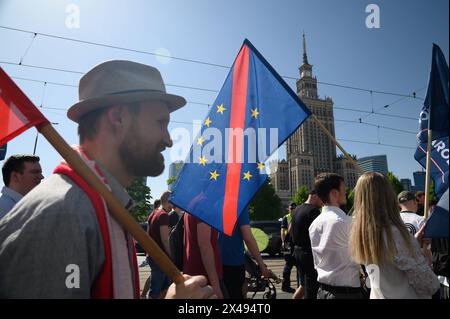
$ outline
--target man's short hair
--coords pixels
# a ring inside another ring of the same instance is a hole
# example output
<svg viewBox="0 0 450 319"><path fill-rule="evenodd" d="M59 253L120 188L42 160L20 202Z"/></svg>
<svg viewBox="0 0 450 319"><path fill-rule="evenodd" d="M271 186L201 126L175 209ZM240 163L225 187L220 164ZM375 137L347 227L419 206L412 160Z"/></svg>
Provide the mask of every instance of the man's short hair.
<svg viewBox="0 0 450 319"><path fill-rule="evenodd" d="M10 180L12 172L17 172L23 175L25 166L24 163L27 162L39 162L40 158L39 157L34 155L18 154L19 155L13 155L8 158L4 163L2 168L2 172L4 184L8 187L10 183Z"/></svg>
<svg viewBox="0 0 450 319"><path fill-rule="evenodd" d="M315 179L314 189L318 197L325 203L329 201L329 196L330 192L334 189L339 190L341 183L344 182L344 178L341 175L333 173L322 173L317 175Z"/></svg>
<svg viewBox="0 0 450 319"><path fill-rule="evenodd" d="M425 195L425 192L423 191L418 191L415 193L415 197L418 198Z"/></svg>
<svg viewBox="0 0 450 319"><path fill-rule="evenodd" d="M415 194L409 191L403 191L399 193L397 199L398 197L398 203L403 204L409 202L407 201L415 200L416 198Z"/></svg>
<svg viewBox="0 0 450 319"><path fill-rule="evenodd" d="M161 204L161 200L159 199L157 199L155 200L153 205L154 209L157 209Z"/></svg>
<svg viewBox="0 0 450 319"><path fill-rule="evenodd" d="M78 127L78 132L80 143L82 143L87 140L93 140L96 136L98 134L99 124L100 119L109 107L105 107L103 108L97 109L90 112L81 117ZM140 109L140 102L134 102L126 105L130 112L135 115L139 113Z"/></svg>
<svg viewBox="0 0 450 319"><path fill-rule="evenodd" d="M169 200L171 195L171 191L165 191L161 196L160 201L161 199L161 203L167 203Z"/></svg>

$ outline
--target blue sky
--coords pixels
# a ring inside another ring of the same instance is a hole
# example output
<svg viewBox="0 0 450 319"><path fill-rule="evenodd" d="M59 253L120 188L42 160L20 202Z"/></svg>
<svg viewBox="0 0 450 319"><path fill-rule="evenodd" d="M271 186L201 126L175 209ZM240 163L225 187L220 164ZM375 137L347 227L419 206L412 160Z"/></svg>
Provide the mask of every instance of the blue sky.
<svg viewBox="0 0 450 319"><path fill-rule="evenodd" d="M52 1L0 0L0 26L20 29L151 52L159 52L177 57L230 66L244 39L248 38L282 76L297 77L302 56L301 33L306 32L308 57L318 81L374 90L409 94L416 90L417 96L424 97L430 65L432 42L439 44L448 60L449 17L447 0L420 1L300 0L271 1L241 0L220 1L204 0L179 1L117 0ZM85 72L98 63L113 59L126 59L157 66L167 84L210 89L206 91L167 86L169 92L182 95L190 102L212 103L225 78L228 69L172 59L162 59L155 56L72 42L39 35L33 40L33 34L0 28L0 61L18 63L23 58L22 64ZM412 172L420 169L413 156L416 143L414 134L400 132L354 123L336 121L336 135L347 152L361 156L387 154L389 170L402 178L412 178ZM76 85L82 74L39 69L9 64L0 64L15 80L35 104L44 106L43 112L51 121L59 123L56 128L70 144L77 143L76 125L65 117L65 112L48 108L66 109L77 101L77 88L22 80L17 77ZM417 118L421 108L422 100L355 90L319 84L319 96L332 96L335 107L370 111L381 107L383 113ZM415 132L419 121L372 115L363 120L377 125ZM41 136L37 148L45 176L49 175L61 158ZM33 128L8 143L8 154L32 152L36 133ZM172 120L184 122L203 119L207 113L207 106L189 103L186 107L172 114ZM158 197L167 187L169 152L166 150L166 169L160 177L147 179L154 197ZM380 29L368 29L365 24L366 16L365 7L373 2L380 7ZM68 28L65 23L67 17L66 6L75 3L80 11L80 28ZM357 120L366 114L335 109L335 120ZM356 140L410 147L410 149L344 141ZM184 127L191 130L189 125L173 122L169 128ZM295 80L286 80L291 87L295 89Z"/></svg>

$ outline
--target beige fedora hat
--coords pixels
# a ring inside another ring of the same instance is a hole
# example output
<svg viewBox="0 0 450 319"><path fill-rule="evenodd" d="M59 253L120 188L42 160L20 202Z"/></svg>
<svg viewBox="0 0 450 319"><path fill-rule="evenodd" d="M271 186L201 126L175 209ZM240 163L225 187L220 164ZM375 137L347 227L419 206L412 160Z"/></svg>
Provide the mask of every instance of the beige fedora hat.
<svg viewBox="0 0 450 319"><path fill-rule="evenodd" d="M118 104L150 100L159 100L167 102L170 113L185 105L186 101L183 97L166 93L165 85L159 71L155 68L147 65L125 60L112 60L100 64L96 66L88 72L80 79L79 86L79 101L68 109L67 116L73 121L78 123L82 116L94 110Z"/></svg>

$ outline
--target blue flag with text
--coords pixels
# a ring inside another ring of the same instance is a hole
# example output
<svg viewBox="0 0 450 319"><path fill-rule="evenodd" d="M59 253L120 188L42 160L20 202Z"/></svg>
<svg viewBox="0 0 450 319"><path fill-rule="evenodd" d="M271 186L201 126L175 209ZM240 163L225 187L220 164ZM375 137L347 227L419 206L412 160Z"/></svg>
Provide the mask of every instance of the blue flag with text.
<svg viewBox="0 0 450 319"><path fill-rule="evenodd" d="M436 195L439 199L448 188L449 150L448 138L449 134L449 122L448 118L449 114L448 93L448 66L440 47L433 43L432 62L427 93L419 119L418 147L414 156L417 161L426 169L426 153L428 141L428 130L432 129L431 166L431 176L434 182Z"/></svg>
<svg viewBox="0 0 450 319"><path fill-rule="evenodd" d="M435 208L433 209L425 227L424 238L449 238L449 208L448 187L445 193L441 197Z"/></svg>

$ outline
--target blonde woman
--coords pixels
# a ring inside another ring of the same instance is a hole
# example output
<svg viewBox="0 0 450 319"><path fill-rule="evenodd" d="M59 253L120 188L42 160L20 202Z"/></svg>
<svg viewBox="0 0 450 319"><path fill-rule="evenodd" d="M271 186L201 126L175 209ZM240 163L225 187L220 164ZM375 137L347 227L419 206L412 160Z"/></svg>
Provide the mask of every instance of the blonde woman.
<svg viewBox="0 0 450 319"><path fill-rule="evenodd" d="M359 178L355 189L354 214L351 228L350 241L351 256L357 262L365 265L369 275L371 287L370 299L403 299L430 298L439 288L439 282L430 265L430 261L422 254L418 240L409 233L400 216L396 198L393 188L387 178L378 173L366 173Z"/></svg>

